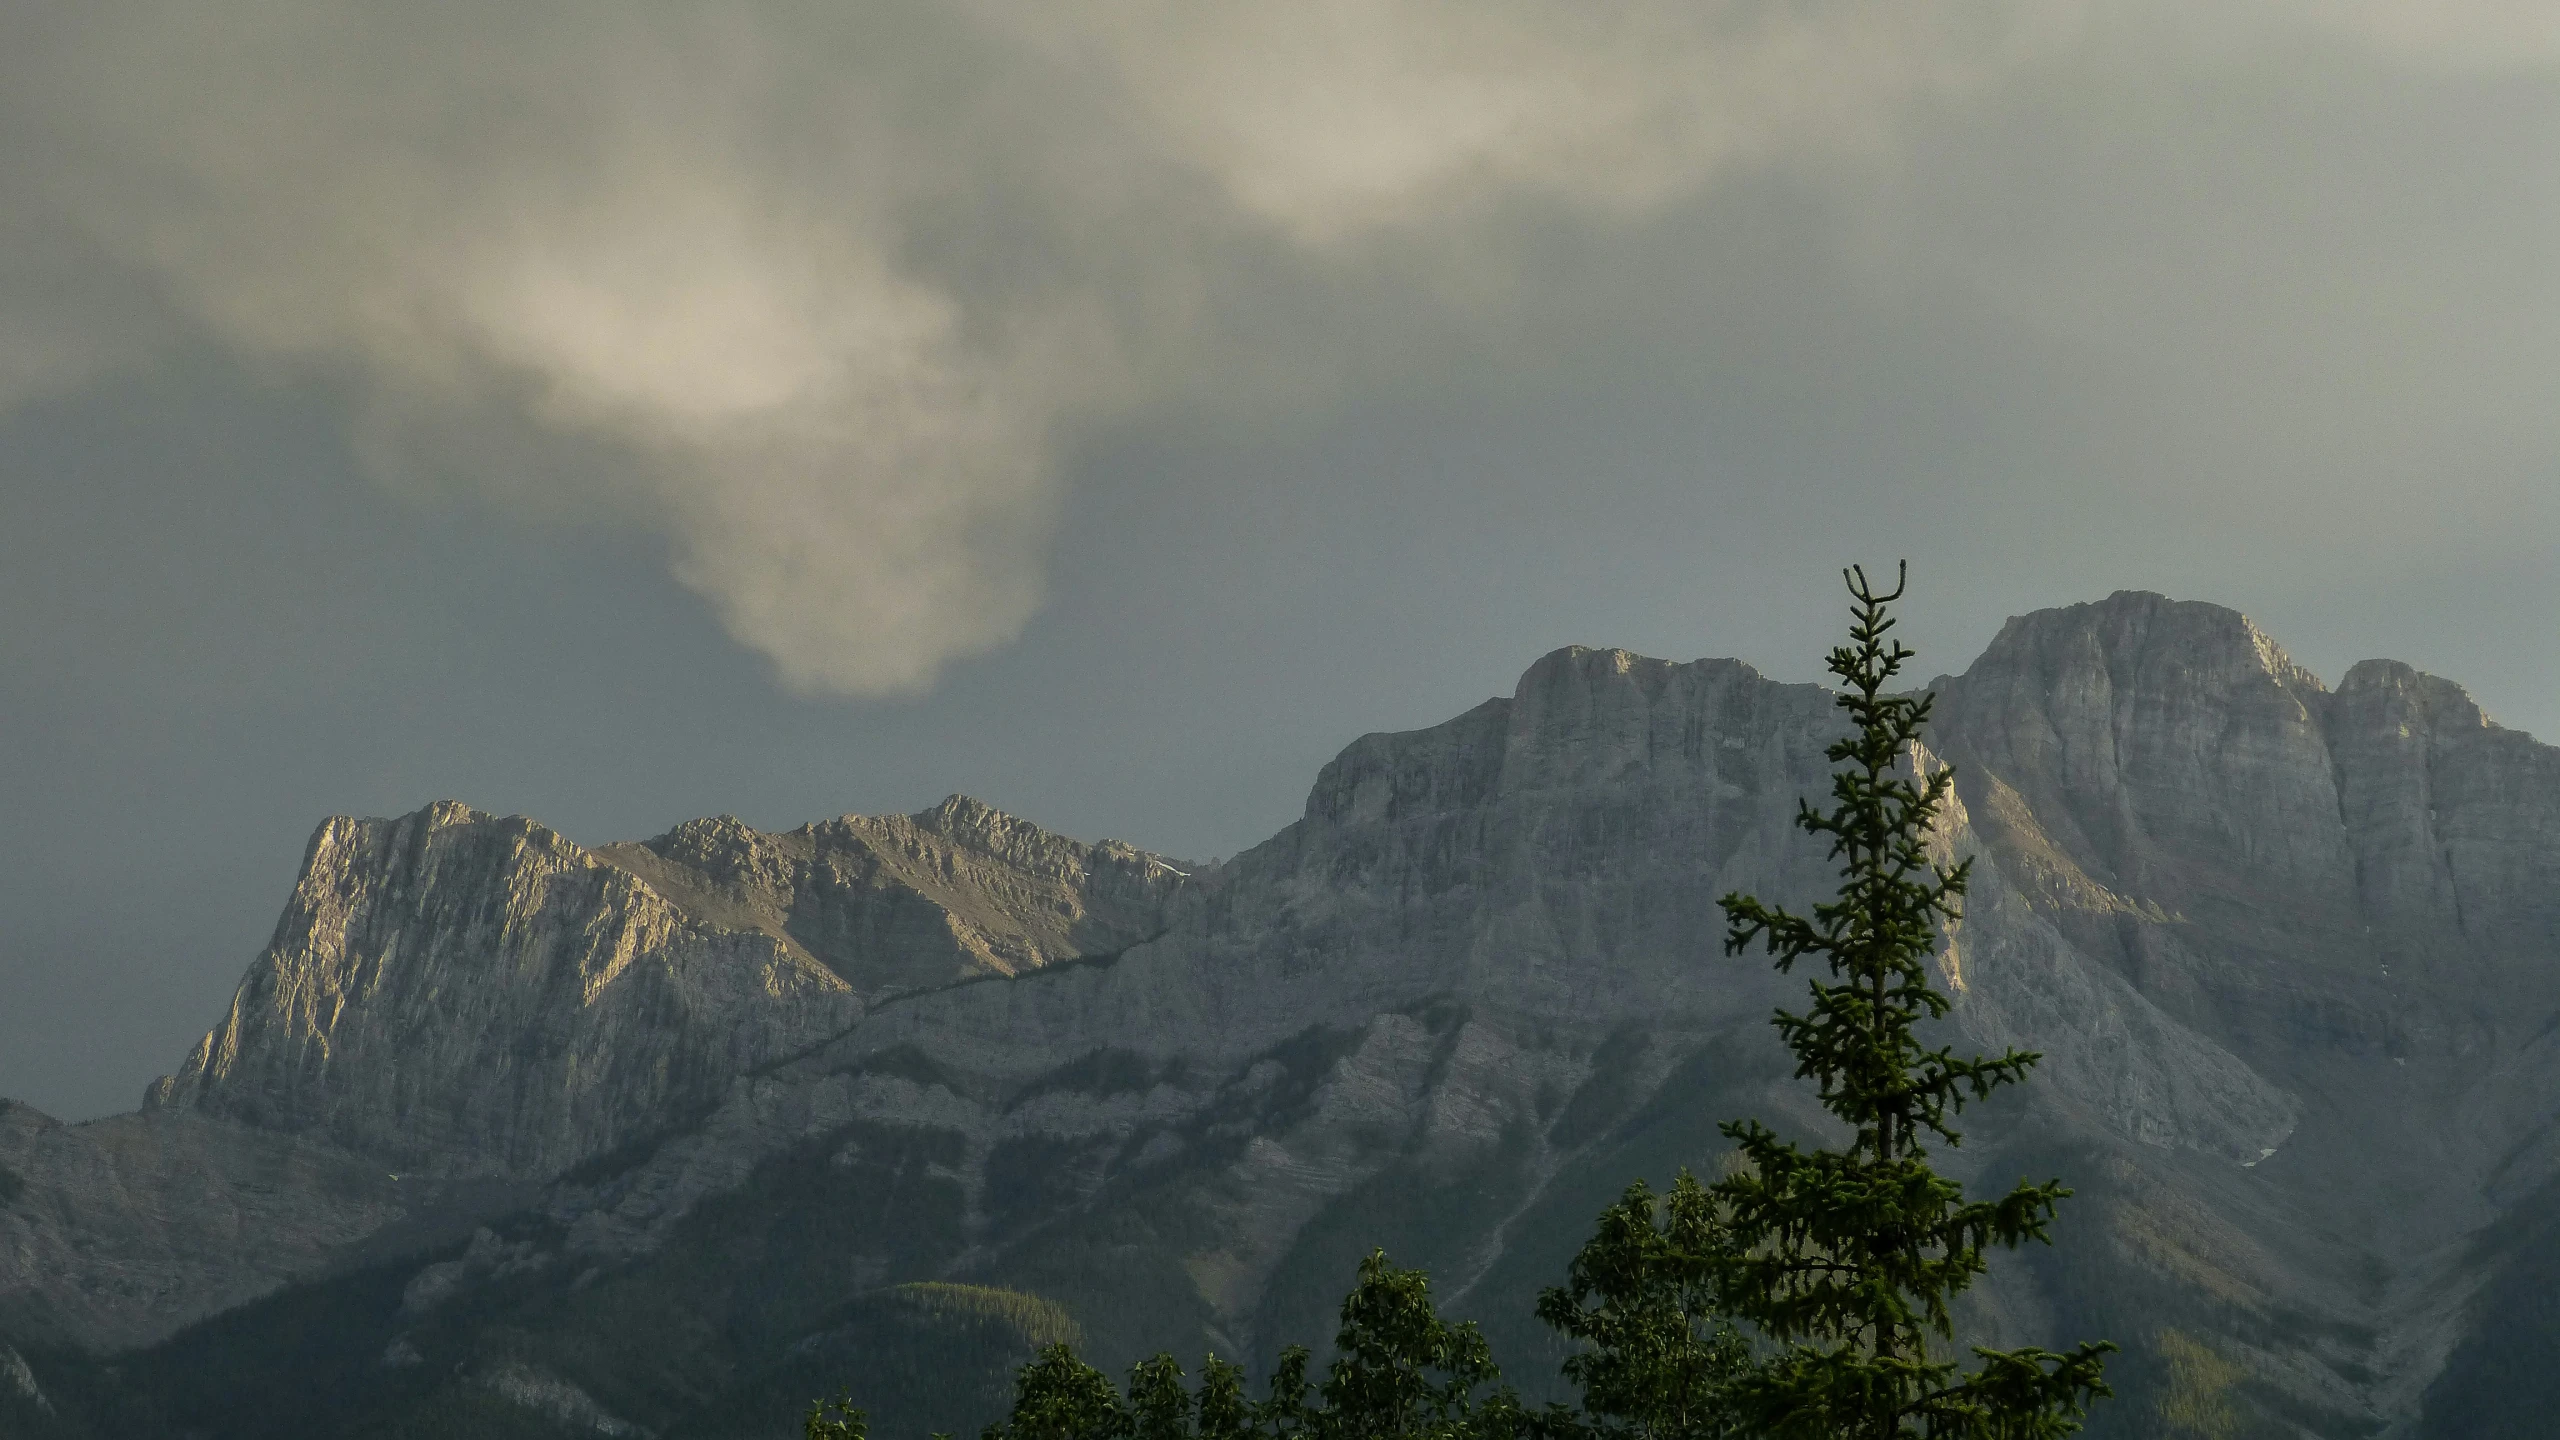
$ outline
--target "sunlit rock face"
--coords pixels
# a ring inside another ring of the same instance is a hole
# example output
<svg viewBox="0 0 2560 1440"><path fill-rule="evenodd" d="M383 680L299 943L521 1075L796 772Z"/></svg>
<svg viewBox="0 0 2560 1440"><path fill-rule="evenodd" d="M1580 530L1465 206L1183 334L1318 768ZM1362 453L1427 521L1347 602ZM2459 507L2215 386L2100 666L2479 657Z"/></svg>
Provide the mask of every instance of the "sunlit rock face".
<svg viewBox="0 0 2560 1440"><path fill-rule="evenodd" d="M1358 740L1319 775L1302 820L1175 894L1164 934L1102 966L1073 966L1025 983L923 992L877 1007L840 1037L742 1087L726 1107L622 1176L555 1191L551 1213L577 1254L620 1260L675 1242L693 1209L794 1148L887 1129L936 1137L961 1250L1050 1268L1060 1217L1141 1203L1195 1217L1180 1239L1161 1237L1220 1345L1249 1347L1306 1326L1289 1297L1331 1268L1351 1223L1343 1218L1404 1176L1462 1176L1503 1203L1438 1265L1452 1285L1486 1285L1588 1219L1579 1198L1648 1106L1681 1107L1692 1152L1635 1156L1654 1175L1713 1156L1712 1120L1747 1110L1810 1118L1761 1022L1802 990L1755 958L1724 958L1718 897L1737 889L1808 904L1832 883L1829 855L1793 824L1798 797L1824 793L1839 713L1819 687L1775 684L1735 661L1675 663L1577 647L1541 659L1514 691L1437 728ZM1973 903L1946 959L1963 1040L2043 1050L2038 1099L2067 1128L2234 1171L2283 1148L2301 1116L2300 1100L2227 1045L2168 1014L2113 964L2082 952L2040 893L2009 878L2038 858L1993 844L1959 803L1936 838L1943 856L1975 860ZM893 1153L875 1138L835 1152L855 1174ZM1740 1061L1701 1069L1698 1057L1719 1051Z"/></svg>
<svg viewBox="0 0 2560 1440"><path fill-rule="evenodd" d="M860 1009L842 978L769 935L701 923L645 883L545 827L519 817L493 818L447 802L392 822L334 818L315 835L300 879L272 943L253 965L224 1020L149 1098L153 1108L187 1108L289 1133L314 1132L398 1166L545 1176L716 1101L730 1077L811 1044L845 1025Z"/></svg>
<svg viewBox="0 0 2560 1440"><path fill-rule="evenodd" d="M844 1032L871 1000L1118 951L1159 932L1183 872L1125 845L1069 841L961 796L916 816L849 817L770 835L725 818L692 822L654 840L589 850L524 817L493 817L447 801L395 820L330 819L317 830L273 941L251 966L227 1014L134 1116L63 1127L18 1106L0 1133L0 1161L26 1190L0 1217L0 1322L100 1347L139 1343L266 1290L389 1228L424 1239L526 1198L524 1186L702 1119L746 1076Z"/></svg>
<svg viewBox="0 0 2560 1440"><path fill-rule="evenodd" d="M2088 948L2224 1035L2290 1030L2300 1038L2445 1058L2492 1042L2492 1032L2523 1017L2486 982L2517 963L2536 969L2551 959L2560 864L2551 805L2560 791L2560 752L2489 723L2459 687L2392 662L2364 662L2331 694L2236 613L2132 594L2012 621L1972 670L1943 686L1939 731L1972 812L2019 879ZM2194 939L2209 936L2221 964L2198 964Z"/></svg>
<svg viewBox="0 0 2560 1440"><path fill-rule="evenodd" d="M748 1222L796 1239L791 1283L823 1298L926 1277L998 1282L1056 1298L1113 1364L1162 1345L1252 1356L1320 1332L1353 1255L1387 1243L1502 1330L1625 1179L1716 1163L1716 1120L1751 1113L1809 1135L1825 1124L1763 1022L1804 983L1723 951L1719 897L1737 889L1803 907L1830 891L1833 860L1793 823L1800 797L1822 802L1841 716L1830 694L1721 659L1679 663L1574 647L1538 660L1511 692L1434 728L1355 740L1317 777L1301 820L1211 869L1055 836L971 801L768 834L724 818L590 851L536 824L440 805L395 821L332 820L232 1009L137 1121L301 1146L257 1176L357 1158L408 1185L497 1184L486 1196L344 1183L328 1214L244 1218L230 1270L156 1277L152 1299L87 1299L90 1335L146 1333L433 1218L454 1241L506 1206L540 1222L504 1240L521 1276L699 1274ZM2489 723L2456 686L2384 661L2356 666L2332 693L2235 612L2132 593L2014 620L1965 674L1943 679L1917 764L1958 767L1934 852L1973 864L1969 901L1941 956L1955 1044L2043 1052L2033 1084L1976 1116L1951 1169L2071 1166L2081 1272L2007 1271L1967 1314L1982 1336L2070 1341L2075 1324L2176 1328L2256 1374L2269 1413L2309 1433L2365 1433L2416 1415L2422 1388L2473 1331L2474 1236L2560 1173L2560 1127L2547 1074L2560 1006L2560 752ZM165 1197L77 1179L78 1126L39 1140L0 1130L0 1153L50 1209L0 1208L23 1257L0 1291L49 1304L135 1252ZM662 1427L596 1376L560 1371L620 1416ZM440 1253L447 1290L496 1282ZM759 1326L787 1321L772 1281L754 1293ZM2134 1309L2092 1313L2090 1272Z"/></svg>
<svg viewBox="0 0 2560 1440"><path fill-rule="evenodd" d="M953 796L938 807L912 816L848 816L781 834L763 834L728 818L690 822L651 841L602 847L598 857L644 880L699 921L771 936L793 955L820 963L866 999L977 978L1018 975L1060 961L1117 953L1162 931L1166 904L1187 875L1164 859L1111 840L1090 845L1066 839L965 796Z"/></svg>
<svg viewBox="0 0 2560 1440"><path fill-rule="evenodd" d="M2126 594L2013 621L1967 674L1942 683L1936 741L1955 764L1970 817L2016 891L2084 956L2117 972L2172 1017L2297 1095L2318 1121L2303 1136L2357 1193L2445 1180L2448 1166L2472 1184L2514 1144L2501 1074L2544 1031L2560 995L2560 751L2492 724L2457 686L2389 661L2361 663L2330 693L2244 618L2218 607ZM2410 1147L2407 1167L2367 1167L2383 1133Z"/></svg>
<svg viewBox="0 0 2560 1440"><path fill-rule="evenodd" d="M153 1108L187 1108L289 1133L312 1132L400 1165L538 1179L709 1109L734 1079L844 1031L871 998L1121 949L1155 932L1181 872L1121 845L1084 846L958 797L917 817L854 817L769 836L726 818L692 822L652 841L589 850L528 819L489 817L448 801L395 821L331 819L317 833L275 939L251 969L227 1017L148 1098Z"/></svg>

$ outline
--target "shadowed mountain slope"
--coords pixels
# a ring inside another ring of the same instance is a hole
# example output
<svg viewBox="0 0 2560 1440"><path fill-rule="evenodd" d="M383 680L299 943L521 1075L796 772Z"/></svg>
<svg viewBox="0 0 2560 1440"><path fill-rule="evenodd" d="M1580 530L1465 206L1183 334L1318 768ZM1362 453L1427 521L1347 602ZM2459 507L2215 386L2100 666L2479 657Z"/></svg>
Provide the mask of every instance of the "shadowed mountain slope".
<svg viewBox="0 0 2560 1440"><path fill-rule="evenodd" d="M1569 648L1539 660L1513 691L1439 727L1357 740L1317 777L1304 817L1255 850L1195 875L1120 845L1079 846L970 803L765 836L724 820L588 852L535 825L439 806L400 821L333 821L233 1011L140 1117L0 1133L27 1197L0 1210L0 1314L63 1315L85 1294L83 1344L133 1344L296 1275L309 1282L134 1357L171 1387L206 1348L276 1346L294 1305L324 1310L353 1349L335 1421L345 1433L465 1433L490 1407L679 1434L780 1433L758 1395L823 1351L853 1380L899 1285L957 1283L1043 1298L1111 1365L1162 1346L1267 1359L1285 1340L1321 1338L1357 1254L1383 1243L1481 1319L1517 1380L1544 1385L1556 1354L1527 1314L1599 1209L1629 1178L1718 1162L1717 1120L1756 1113L1787 1129L1823 1123L1763 1022L1801 986L1721 951L1716 897L1737 887L1801 905L1829 890L1827 860L1789 821L1826 784L1831 698L1738 665ZM2560 1152L2550 1054L2560 1035L2560 752L2492 724L2449 682L2369 661L2329 691L2235 612L2135 593L2017 619L1942 696L1929 747L1960 770L1939 850L1977 862L1972 899L1942 961L1962 1040L2047 1053L2028 1089L1981 1114L1946 1168L1993 1182L2058 1172L2077 1186L2057 1248L2000 1268L1963 1315L1968 1334L2002 1342L2111 1336L2128 1346L2093 1434L2159 1435L2172 1392L2221 1412L2232 1434L2451 1434L2440 1380L2509 1366L2485 1285L2545 1240ZM303 1194L304 1166L403 1175L348 1185L337 1210L241 1221L237 1264L102 1292L169 1202L116 1198L81 1156L122 1134L215 1135L245 1156L229 1185ZM988 1407L999 1361L954 1357L883 1382L883 1406ZM69 1393L89 1359L19 1346Z"/></svg>

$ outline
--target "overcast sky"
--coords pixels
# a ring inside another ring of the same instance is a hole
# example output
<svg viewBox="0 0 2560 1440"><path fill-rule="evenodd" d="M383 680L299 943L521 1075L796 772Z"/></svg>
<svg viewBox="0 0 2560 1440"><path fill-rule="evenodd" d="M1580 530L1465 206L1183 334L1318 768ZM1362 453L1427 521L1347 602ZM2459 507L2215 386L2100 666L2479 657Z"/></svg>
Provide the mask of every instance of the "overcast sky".
<svg viewBox="0 0 2560 1440"><path fill-rule="evenodd" d="M1923 672L1961 670L2007 615L2140 587L2245 609L2324 678L2383 654L2459 679L2507 724L2560 734L2552 560L2560 549L2560 8L2542 0L2019 0L2015 3L975 3L871 5L76 3L0 8L0 1090L71 1118L124 1109L214 1020L274 921L315 822L455 797L603 842L721 811L772 827L971 794L1059 829L1201 858L1251 846L1296 815L1317 766L1360 732L1432 724L1495 692L1560 643L1740 658L1806 680L1839 623L1835 568L1910 556Z"/></svg>

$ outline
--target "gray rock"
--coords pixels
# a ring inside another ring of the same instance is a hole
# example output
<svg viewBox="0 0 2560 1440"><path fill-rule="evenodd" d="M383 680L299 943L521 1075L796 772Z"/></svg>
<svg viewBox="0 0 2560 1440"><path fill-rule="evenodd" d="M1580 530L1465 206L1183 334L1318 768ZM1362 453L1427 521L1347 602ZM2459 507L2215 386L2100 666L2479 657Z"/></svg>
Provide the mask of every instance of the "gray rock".
<svg viewBox="0 0 2560 1440"><path fill-rule="evenodd" d="M82 1139L0 1129L0 1161L28 1175L39 1218L0 1209L0 1235L53 1268L0 1272L0 1303L51 1306L144 1250L176 1188L137 1159L116 1191L90 1154L124 1133L174 1136L294 1196L237 1222L253 1259L150 1271L159 1290L83 1301L88 1336L135 1335L238 1298L433 1207L352 1177L395 1170L531 1184L582 1275L688 1242L690 1216L799 1153L853 1187L924 1184L956 1207L956 1250L862 1253L847 1274L1058 1275L1055 1237L1080 1216L1184 1215L1164 1243L1211 1342L1239 1354L1302 1321L1294 1297L1384 1185L1457 1183L1434 1272L1448 1295L1517 1284L1592 1207L1594 1173L1644 1155L1712 1163L1711 1119L1748 1112L1814 1135L1824 1126L1763 1024L1803 983L1719 952L1728 890L1803 906L1830 889L1829 858L1791 823L1799 797L1826 794L1832 697L1729 661L1669 662L1576 647L1540 659L1513 691L1436 728L1356 740L1316 778L1304 816L1265 844L1199 875L1122 845L1082 846L960 799L918 817L848 818L774 836L722 819L591 853L533 824L439 806L400 821L333 821L231 1013L145 1111ZM2560 964L2560 752L2493 724L2453 685L2383 661L2358 665L2332 693L2235 612L2134 593L2014 620L1964 675L1944 679L1922 763L1954 762L1960 801L1932 843L1976 872L1942 960L1961 1042L2044 1052L2034 1083L1946 1164L1967 1175L2002 1143L2080 1155L2090 1199L2066 1215L2089 1254L2194 1303L2184 1320L2316 1430L2389 1430L2477 1320L2477 1236L2560 1174ZM2009 1271L1967 1313L1976 1333L2044 1338L2067 1299ZM418 1307L521 1260L494 1239L417 1276ZM1055 1284L1123 1284L1109 1267Z"/></svg>
<svg viewBox="0 0 2560 1440"><path fill-rule="evenodd" d="M591 852L529 819L492 817L448 801L396 820L331 819L318 828L272 944L251 966L226 1016L135 1114L69 1127L0 1100L0 1164L26 1191L0 1210L0 1329L57 1336L100 1349L138 1344L354 1255L442 1241L526 1200L523 1186L701 1119L738 1080L844 1030L872 997L1118 950L1155 931L1182 872L1124 845L1072 843L959 796L916 817L850 818L771 837L726 820L695 822L650 842Z"/></svg>
<svg viewBox="0 0 2560 1440"><path fill-rule="evenodd" d="M53 1403L41 1387L31 1366L14 1348L0 1344L0 1384L41 1413L49 1416L56 1413Z"/></svg>
<svg viewBox="0 0 2560 1440"><path fill-rule="evenodd" d="M716 1101L731 1076L790 1054L842 1027L860 1008L843 979L769 935L702 922L626 871L522 817L498 819L444 802L398 821L329 820L317 833L275 939L252 966L226 1018L148 1098L148 1107L226 1116L270 1131L319 1134L399 1168L546 1177Z"/></svg>
<svg viewBox="0 0 2560 1440"><path fill-rule="evenodd" d="M514 1405L544 1417L576 1433L613 1437L646 1437L655 1433L611 1414L581 1387L557 1374L517 1361L506 1361L492 1367L475 1377L476 1383Z"/></svg>
<svg viewBox="0 0 2560 1440"><path fill-rule="evenodd" d="M456 1259L425 1266L403 1289L400 1313L408 1318L420 1315L476 1284L541 1270L555 1260L528 1240L504 1241L487 1227L477 1228L464 1254Z"/></svg>
<svg viewBox="0 0 2560 1440"><path fill-rule="evenodd" d="M20 1104L0 1112L0 1163L25 1179L21 1196L0 1210L0 1328L22 1337L111 1349L147 1342L207 1314L257 1297L406 1218L427 1196L423 1186L404 1190L378 1163L310 1138L278 1134L227 1120L161 1111L64 1126Z"/></svg>

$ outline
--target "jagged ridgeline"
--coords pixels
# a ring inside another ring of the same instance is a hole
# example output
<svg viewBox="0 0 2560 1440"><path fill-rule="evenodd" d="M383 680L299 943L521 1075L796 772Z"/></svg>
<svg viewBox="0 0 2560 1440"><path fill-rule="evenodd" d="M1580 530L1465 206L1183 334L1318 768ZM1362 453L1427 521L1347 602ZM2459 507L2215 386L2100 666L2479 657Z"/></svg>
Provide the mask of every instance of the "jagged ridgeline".
<svg viewBox="0 0 2560 1440"><path fill-rule="evenodd" d="M1426 1270L1450 1314L1477 1319L1512 1379L1553 1377L1556 1345L1528 1311L1626 1179L1717 1165L1716 1120L1749 1114L1819 1142L1826 1132L1764 1022L1797 985L1715 951L1729 890L1802 909L1833 884L1823 849L1791 826L1797 797L1826 791L1832 697L1725 660L1673 663L1579 648L1541 659L1510 694L1429 730L1359 739L1318 776L1303 819L1220 867L1069 841L970 802L771 835L711 820L635 846L579 847L538 824L442 804L397 820L330 820L231 1010L139 1113L68 1127L18 1105L1 1112L0 1435L786 1435L812 1395L861 1387L884 1437L986 1422L1054 1315L1114 1374L1158 1348L1267 1364L1286 1340L1321 1337L1371 1245ZM1925 744L1960 777L1934 843L1975 863L1964 919L1939 963L1967 1049L2044 1051L2034 1082L1943 1161L1974 1190L2060 1174L2076 1189L2057 1236L1966 1294L1959 1335L2003 1346L2117 1339L2096 1435L2539 1435L2556 1324L2508 1279L2559 1270L2560 752L2488 722L2454 684L2374 661L2327 688L2233 612L2132 594L2018 619L1940 695ZM933 1310L913 1285L973 1286L1039 1301Z"/></svg>

